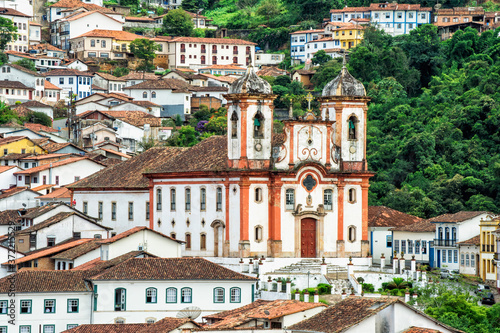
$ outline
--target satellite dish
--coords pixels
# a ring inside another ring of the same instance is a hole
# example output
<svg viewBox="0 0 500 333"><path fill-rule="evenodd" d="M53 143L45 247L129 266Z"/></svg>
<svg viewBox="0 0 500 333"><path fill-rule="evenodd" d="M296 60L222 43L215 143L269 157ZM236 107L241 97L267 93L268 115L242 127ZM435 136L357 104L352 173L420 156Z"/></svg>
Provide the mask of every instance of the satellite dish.
<svg viewBox="0 0 500 333"><path fill-rule="evenodd" d="M188 318L194 320L198 317L199 317L201 313L201 309L199 307L193 306L189 306L191 307L187 307L179 311L176 316L178 318Z"/></svg>

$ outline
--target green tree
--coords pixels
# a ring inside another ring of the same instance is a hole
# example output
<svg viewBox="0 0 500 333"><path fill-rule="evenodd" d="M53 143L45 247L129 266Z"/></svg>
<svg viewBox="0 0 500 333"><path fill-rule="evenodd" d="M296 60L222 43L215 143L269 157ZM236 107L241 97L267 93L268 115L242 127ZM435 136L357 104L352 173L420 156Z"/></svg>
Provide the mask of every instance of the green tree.
<svg viewBox="0 0 500 333"><path fill-rule="evenodd" d="M117 67L113 70L112 74L117 77L119 77L124 76L129 74L129 69L125 67Z"/></svg>
<svg viewBox="0 0 500 333"><path fill-rule="evenodd" d="M143 152L157 145L157 141L151 136L147 137L145 136L140 140L142 141L138 141L138 145L140 150Z"/></svg>
<svg viewBox="0 0 500 333"><path fill-rule="evenodd" d="M281 14L284 9L283 6L279 0L262 0L256 12L257 15L260 15L266 17L266 18L268 25L271 17L275 17Z"/></svg>
<svg viewBox="0 0 500 333"><path fill-rule="evenodd" d="M190 147L198 143L197 133L195 129L191 126L182 126L178 131L174 132L170 138L166 142L167 146Z"/></svg>
<svg viewBox="0 0 500 333"><path fill-rule="evenodd" d="M19 119L16 113L6 104L2 101L0 101L0 124L3 124L8 123L11 121L18 122Z"/></svg>
<svg viewBox="0 0 500 333"><path fill-rule="evenodd" d="M181 6L182 9L189 12L193 13L197 13L199 9L206 9L208 4L207 0L183 0Z"/></svg>
<svg viewBox="0 0 500 333"><path fill-rule="evenodd" d="M177 9L169 11L164 17L163 20L163 30L164 34L168 35L179 36L191 36L193 33L194 25L191 16L182 9Z"/></svg>
<svg viewBox="0 0 500 333"><path fill-rule="evenodd" d="M139 59L143 59L143 64L141 68L146 71L149 71L153 69L151 63L156 56L156 52L154 51L160 50L160 45L151 40L143 38L139 38L132 41L129 46L132 53Z"/></svg>
<svg viewBox="0 0 500 333"><path fill-rule="evenodd" d="M27 59L22 59L15 62L13 63L17 65L18 65L35 72L37 71L35 64L35 62L31 60Z"/></svg>
<svg viewBox="0 0 500 333"><path fill-rule="evenodd" d="M45 126L52 127L52 121L50 117L44 113L42 112L30 112L25 118L26 122L40 124Z"/></svg>
<svg viewBox="0 0 500 333"><path fill-rule="evenodd" d="M2 17L0 17L0 49L3 53L7 44L13 40L17 39L17 27L15 27L12 20Z"/></svg>
<svg viewBox="0 0 500 333"><path fill-rule="evenodd" d="M333 59L323 50L320 50L316 52L314 56L311 60L313 64L317 65L321 65Z"/></svg>

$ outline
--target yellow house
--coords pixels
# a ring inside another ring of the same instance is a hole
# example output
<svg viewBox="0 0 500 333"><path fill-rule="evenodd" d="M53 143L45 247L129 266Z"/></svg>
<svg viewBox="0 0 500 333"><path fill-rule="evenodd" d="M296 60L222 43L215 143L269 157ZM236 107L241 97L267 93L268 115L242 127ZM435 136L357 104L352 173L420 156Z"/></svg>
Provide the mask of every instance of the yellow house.
<svg viewBox="0 0 500 333"><path fill-rule="evenodd" d="M360 44L363 39L364 31L364 27L359 25L355 25L351 26L343 27L332 29L333 37L334 40L340 40L340 47L345 50L355 47Z"/></svg>
<svg viewBox="0 0 500 333"><path fill-rule="evenodd" d="M497 244L495 238L494 232L500 225L500 217L493 218L489 216L486 220L481 220L480 225L480 263L480 277L484 280L497 280L497 268L494 259L495 254L497 251Z"/></svg>
<svg viewBox="0 0 500 333"><path fill-rule="evenodd" d="M25 136L9 136L11 137L1 138L0 141L0 157L10 154L45 154L46 150L37 145L31 140Z"/></svg>

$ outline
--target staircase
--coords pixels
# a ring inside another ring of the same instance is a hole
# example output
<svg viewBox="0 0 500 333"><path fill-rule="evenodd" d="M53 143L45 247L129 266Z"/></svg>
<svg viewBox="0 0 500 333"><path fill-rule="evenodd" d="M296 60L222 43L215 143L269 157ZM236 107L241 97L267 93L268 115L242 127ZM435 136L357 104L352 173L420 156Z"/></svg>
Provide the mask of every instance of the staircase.
<svg viewBox="0 0 500 333"><path fill-rule="evenodd" d="M321 274L321 265L322 261L319 259L303 259L296 263L278 269L271 273L274 275L282 275L305 274ZM327 264L327 273L326 278L330 280L343 279L347 279L347 268L331 264Z"/></svg>

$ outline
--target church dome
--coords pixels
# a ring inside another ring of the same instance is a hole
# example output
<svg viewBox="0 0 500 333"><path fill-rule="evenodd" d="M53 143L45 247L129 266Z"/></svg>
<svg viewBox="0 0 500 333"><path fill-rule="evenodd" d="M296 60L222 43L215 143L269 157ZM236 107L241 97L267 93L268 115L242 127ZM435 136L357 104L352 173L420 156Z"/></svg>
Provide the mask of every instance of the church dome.
<svg viewBox="0 0 500 333"><path fill-rule="evenodd" d="M266 81L257 76L254 70L254 67L250 65L247 70L245 74L231 85L229 90L229 94L245 93L250 94L272 94L272 89L270 84Z"/></svg>
<svg viewBox="0 0 500 333"><path fill-rule="evenodd" d="M364 85L350 74L344 64L342 69L338 76L327 84L324 88L322 92L322 96L359 96L361 97L366 96L366 91Z"/></svg>

